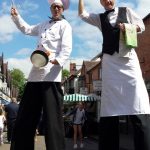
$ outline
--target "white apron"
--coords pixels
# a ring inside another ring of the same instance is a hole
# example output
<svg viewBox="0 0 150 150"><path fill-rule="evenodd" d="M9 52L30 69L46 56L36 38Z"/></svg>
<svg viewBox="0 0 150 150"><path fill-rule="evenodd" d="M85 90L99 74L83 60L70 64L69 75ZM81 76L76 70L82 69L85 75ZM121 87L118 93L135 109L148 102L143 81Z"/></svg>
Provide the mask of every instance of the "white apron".
<svg viewBox="0 0 150 150"><path fill-rule="evenodd" d="M102 117L107 116L113 116L141 114L150 114L150 110L149 99L148 95L142 75L139 63L136 52L133 49L130 53L130 57L121 57L116 53L112 55L105 54L103 55L102 64L102 89L101 108L100 113Z"/></svg>

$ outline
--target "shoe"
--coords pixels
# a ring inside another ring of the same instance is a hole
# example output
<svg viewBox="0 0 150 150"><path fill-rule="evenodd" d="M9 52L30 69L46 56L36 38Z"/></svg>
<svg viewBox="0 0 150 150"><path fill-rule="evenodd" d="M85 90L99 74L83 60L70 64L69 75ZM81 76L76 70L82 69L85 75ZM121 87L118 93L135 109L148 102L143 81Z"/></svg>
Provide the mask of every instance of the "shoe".
<svg viewBox="0 0 150 150"><path fill-rule="evenodd" d="M82 142L80 145L80 148L83 148L84 146Z"/></svg>
<svg viewBox="0 0 150 150"><path fill-rule="evenodd" d="M77 147L77 144L74 144L73 148L76 149L77 149L78 145Z"/></svg>

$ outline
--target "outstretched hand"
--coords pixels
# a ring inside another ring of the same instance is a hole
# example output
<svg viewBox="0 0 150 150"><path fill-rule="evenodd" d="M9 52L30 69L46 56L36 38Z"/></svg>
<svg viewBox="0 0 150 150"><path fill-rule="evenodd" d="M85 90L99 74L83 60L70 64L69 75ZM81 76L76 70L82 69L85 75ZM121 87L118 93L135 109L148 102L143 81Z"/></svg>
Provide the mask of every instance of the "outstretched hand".
<svg viewBox="0 0 150 150"><path fill-rule="evenodd" d="M17 10L15 9L17 8L11 7L11 15L13 16L17 16L18 14Z"/></svg>

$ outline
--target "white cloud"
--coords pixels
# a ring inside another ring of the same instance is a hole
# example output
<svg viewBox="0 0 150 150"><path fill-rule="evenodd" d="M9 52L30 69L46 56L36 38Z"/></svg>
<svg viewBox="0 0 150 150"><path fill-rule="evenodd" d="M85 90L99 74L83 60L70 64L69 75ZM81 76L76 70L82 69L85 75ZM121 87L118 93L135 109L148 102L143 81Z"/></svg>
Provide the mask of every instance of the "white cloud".
<svg viewBox="0 0 150 150"><path fill-rule="evenodd" d="M10 58L5 60L7 63L8 61L8 66L10 70L15 69L20 69L24 74L26 78L27 78L30 71L32 65L30 61L30 58L20 59L14 58Z"/></svg>
<svg viewBox="0 0 150 150"><path fill-rule="evenodd" d="M39 5L36 3L32 3L34 2L27 0L25 0L21 2L20 3L16 2L17 8L19 10L20 14L25 15L29 14L32 15L31 12L33 12L39 8Z"/></svg>
<svg viewBox="0 0 150 150"><path fill-rule="evenodd" d="M0 14L4 15L5 14L7 13L7 15L10 11L10 6L8 6L8 3L3 1L3 3L1 5L2 8L0 10Z"/></svg>
<svg viewBox="0 0 150 150"><path fill-rule="evenodd" d="M14 24L13 23L10 17L11 16L5 15L1 16L0 17L0 43L6 43L12 40L13 38L13 33L18 32L18 30Z"/></svg>
<svg viewBox="0 0 150 150"><path fill-rule="evenodd" d="M16 55L29 55L31 51L31 49L27 48L23 48L17 52Z"/></svg>
<svg viewBox="0 0 150 150"><path fill-rule="evenodd" d="M150 12L150 1L148 0L138 0L138 2L137 13L143 18L149 14Z"/></svg>
<svg viewBox="0 0 150 150"><path fill-rule="evenodd" d="M12 40L13 40L13 34L17 32L18 32L18 30L15 25L11 19L10 14L10 4L6 3L8 2L4 2L1 4L0 17L0 43L6 43ZM21 4L17 3L17 8L21 14L28 14L37 9L38 9L38 5L37 4L27 0L22 3Z"/></svg>

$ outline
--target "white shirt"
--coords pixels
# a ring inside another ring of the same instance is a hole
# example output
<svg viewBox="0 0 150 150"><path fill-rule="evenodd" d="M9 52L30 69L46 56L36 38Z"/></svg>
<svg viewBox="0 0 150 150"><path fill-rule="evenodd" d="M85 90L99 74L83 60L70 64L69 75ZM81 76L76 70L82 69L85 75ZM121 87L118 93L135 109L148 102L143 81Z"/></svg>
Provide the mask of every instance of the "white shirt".
<svg viewBox="0 0 150 150"><path fill-rule="evenodd" d="M85 11L87 10L84 10L82 15L81 13L80 17L84 20L84 21L92 25L96 26L101 30L102 30L101 27L100 15L99 14L89 13ZM127 20L129 24L138 25L140 28L142 33L145 29L145 27L143 22L139 16L129 8L126 8L126 10ZM119 55L122 57L130 57L131 55L131 50L132 50L131 48L127 48L124 43L124 39L123 41L121 37L120 39L119 44ZM117 20L118 14L119 9L116 6L115 11L109 13L108 15L108 19L111 25L114 26L115 26Z"/></svg>
<svg viewBox="0 0 150 150"><path fill-rule="evenodd" d="M78 108L75 115L75 119L73 123L76 124L82 124L82 121L84 120L83 116L84 118L84 112L85 114L84 109L81 110Z"/></svg>
<svg viewBox="0 0 150 150"><path fill-rule="evenodd" d="M101 23L99 14L89 13L85 10L84 10L82 14L80 16L84 21L92 25L97 26L101 31ZM141 18L134 12L129 8L125 9L127 10L126 15L127 13L127 19L129 22L130 23L135 24L133 25L138 25L140 27L141 31L144 31L145 30L145 26L144 25L142 21L141 23ZM108 19L111 25L114 26L115 26L116 21L118 16L118 10L119 10L116 6L115 11L109 13L108 15Z"/></svg>
<svg viewBox="0 0 150 150"><path fill-rule="evenodd" d="M61 82L61 75L62 67L70 55L70 54L72 50L72 29L69 23L64 19L61 20L56 22L49 22L49 20L39 24L35 25L30 25L25 22L21 17L20 15L12 17L12 18L14 22L20 31L21 31L25 34L38 37L37 46L35 49L40 50L46 50L50 51L49 61L50 60L56 59L58 61L59 65L54 65L50 63L49 63L44 67L38 68L33 66L29 75L28 80L28 81L32 82L41 81L50 81Z"/></svg>

